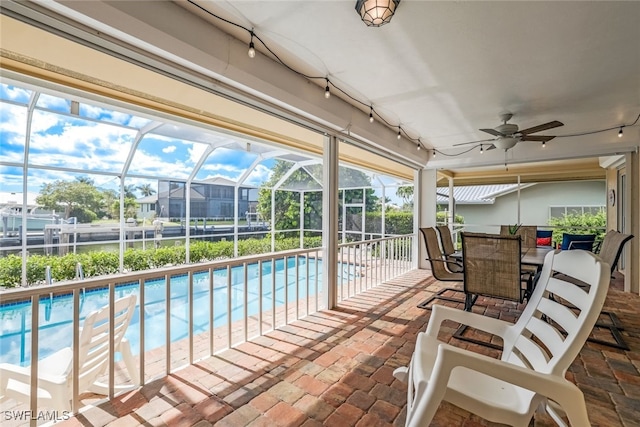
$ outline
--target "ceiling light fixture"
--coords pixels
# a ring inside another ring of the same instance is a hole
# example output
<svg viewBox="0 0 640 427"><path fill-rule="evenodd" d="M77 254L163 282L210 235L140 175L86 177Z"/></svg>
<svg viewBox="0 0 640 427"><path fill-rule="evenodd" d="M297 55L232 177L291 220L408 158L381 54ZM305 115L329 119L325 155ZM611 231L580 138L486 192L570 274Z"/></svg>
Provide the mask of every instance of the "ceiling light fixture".
<svg viewBox="0 0 640 427"><path fill-rule="evenodd" d="M330 79L326 78L326 82L325 93L324 95L326 99L330 98L331 95L329 85L329 80Z"/></svg>
<svg viewBox="0 0 640 427"><path fill-rule="evenodd" d="M516 144L518 140L516 138L510 137L499 137L499 138L495 140L493 144L497 148L505 150L505 151L510 149L514 147Z"/></svg>
<svg viewBox="0 0 640 427"><path fill-rule="evenodd" d="M483 146L484 145L480 144L480 154L484 154L484 151Z"/></svg>
<svg viewBox="0 0 640 427"><path fill-rule="evenodd" d="M373 108L371 105L370 107L369 122L372 123L374 122L373 109Z"/></svg>
<svg viewBox="0 0 640 427"><path fill-rule="evenodd" d="M355 8L360 17L365 24L370 27L379 27L390 22L400 1L401 0L357 0L356 3Z"/></svg>
<svg viewBox="0 0 640 427"><path fill-rule="evenodd" d="M546 141L542 141L542 148L546 148Z"/></svg>
<svg viewBox="0 0 640 427"><path fill-rule="evenodd" d="M250 32L251 37L251 41L250 39L248 54L249 58L255 58L256 53L254 43L253 41L254 35L253 31Z"/></svg>
<svg viewBox="0 0 640 427"><path fill-rule="evenodd" d="M419 151L421 150L421 146L422 144L420 138L418 138L417 146L417 150Z"/></svg>
<svg viewBox="0 0 640 427"><path fill-rule="evenodd" d="M618 134L618 136L620 139L623 135L623 127L624 126L620 127Z"/></svg>
<svg viewBox="0 0 640 427"><path fill-rule="evenodd" d="M401 134L401 127L398 127L398 130L397 139L401 139L402 135Z"/></svg>

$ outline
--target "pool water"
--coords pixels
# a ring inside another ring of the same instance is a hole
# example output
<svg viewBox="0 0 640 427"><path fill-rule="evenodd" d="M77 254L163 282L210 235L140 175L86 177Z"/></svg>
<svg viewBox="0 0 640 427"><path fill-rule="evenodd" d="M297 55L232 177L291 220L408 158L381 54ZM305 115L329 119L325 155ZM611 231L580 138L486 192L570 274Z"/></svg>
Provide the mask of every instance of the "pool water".
<svg viewBox="0 0 640 427"><path fill-rule="evenodd" d="M247 316L257 315L261 298L263 310L271 310L274 297L276 307L283 306L285 295L285 270L287 277L287 292L289 302L307 297L307 288L310 295L315 295L322 282L322 261L312 258L298 257L298 287L296 295L296 258L288 258L286 267L283 259L262 263L262 293L259 292L259 267L257 263L247 265ZM30 364L31 318L31 303L26 302L0 306L0 361L25 366ZM40 359L60 349L71 345L72 336L73 302L72 295L40 298L39 353ZM231 269L231 295L228 295L227 280L227 269L214 270L213 303L214 327L225 326L229 317L227 301L231 297L231 322L241 320L244 315L244 268L239 266ZM164 346L166 325L166 288L164 279L145 282L145 303L143 312L145 321L145 351ZM170 277L171 294L170 299L170 340L175 342L188 336L188 276L182 275ZM193 275L193 335L209 330L210 317L209 306L210 296L208 271ZM86 315L108 303L108 289L90 290L80 296L80 314L81 322ZM125 336L130 342L134 354L140 353L139 326L141 312L138 306ZM114 292L116 299L132 293L139 294L139 284L119 285ZM271 291L273 274L276 278L275 295ZM352 274L355 267L351 265L341 267Z"/></svg>

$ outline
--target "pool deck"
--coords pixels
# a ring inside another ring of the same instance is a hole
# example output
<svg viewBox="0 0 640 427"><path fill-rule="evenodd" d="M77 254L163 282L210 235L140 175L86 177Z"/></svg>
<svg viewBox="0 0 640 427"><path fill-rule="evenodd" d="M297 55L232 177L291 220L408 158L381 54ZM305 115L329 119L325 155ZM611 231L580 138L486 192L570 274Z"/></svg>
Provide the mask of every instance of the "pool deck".
<svg viewBox="0 0 640 427"><path fill-rule="evenodd" d="M403 426L406 412L406 386L390 375L395 367L408 364L417 333L425 329L430 312L415 306L447 284L436 281L425 271L416 270L340 303L337 308L313 314L250 342L244 343L149 383L139 389L118 396L110 402L87 394L82 402L94 403L74 418L54 425L59 426L228 426ZM619 279L613 281L606 304L607 309L618 314L625 328L622 334L632 350L625 351L588 342L572 365L567 376L584 392L591 422L595 426L640 426L640 296L621 292ZM490 426L495 425L444 402L431 425ZM524 306L498 300L480 299L473 310L510 320L515 320ZM441 337L455 345L494 356L500 354L495 350L451 338L454 328L444 328ZM532 426L555 426L547 415L536 415ZM148 371L153 369L154 361L147 355ZM599 330L597 335L607 335L606 330ZM153 353L163 358L164 352ZM196 346L206 344L197 340ZM7 401L0 408L6 410Z"/></svg>

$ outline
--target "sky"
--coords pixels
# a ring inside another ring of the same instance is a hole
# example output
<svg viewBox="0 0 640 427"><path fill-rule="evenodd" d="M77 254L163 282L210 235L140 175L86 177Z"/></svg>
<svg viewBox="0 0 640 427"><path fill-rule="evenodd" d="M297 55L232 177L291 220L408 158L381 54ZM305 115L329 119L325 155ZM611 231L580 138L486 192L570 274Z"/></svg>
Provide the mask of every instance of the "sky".
<svg viewBox="0 0 640 427"><path fill-rule="evenodd" d="M258 187L269 179L274 161L270 159L254 164L260 150L254 141L250 141L253 151L245 151L247 141L224 134L173 123L164 123L152 133L147 133L138 141L138 130L155 123L153 118L86 103L79 103L78 114L71 114L72 102L61 97L39 93L31 122L31 135L28 146L30 168L27 180L27 193L31 196L38 193L44 184L59 180L71 180L81 177L90 177L98 188L119 190L119 179L132 148L137 145L127 173L144 177L126 177L125 185L139 186L147 183L157 191L157 177L166 178L187 179L212 143L218 147L207 155L195 177L199 181L220 177L237 181L245 171L251 170L244 183ZM27 129L27 107L34 93L29 89L0 83L0 193L23 193L23 167ZM395 197L395 188L387 193L387 197ZM236 151L228 146L241 148Z"/></svg>

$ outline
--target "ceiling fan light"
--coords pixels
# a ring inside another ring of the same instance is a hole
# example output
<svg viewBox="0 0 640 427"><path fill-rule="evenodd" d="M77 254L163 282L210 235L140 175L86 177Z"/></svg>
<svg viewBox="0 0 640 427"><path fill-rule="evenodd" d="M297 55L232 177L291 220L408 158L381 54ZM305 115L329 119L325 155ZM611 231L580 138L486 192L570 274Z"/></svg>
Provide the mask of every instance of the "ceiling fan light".
<svg viewBox="0 0 640 427"><path fill-rule="evenodd" d="M390 22L400 1L401 0L357 0L355 8L360 17L365 24L370 27L379 27Z"/></svg>
<svg viewBox="0 0 640 427"><path fill-rule="evenodd" d="M621 138L623 135L623 129L621 126L618 133L618 137Z"/></svg>
<svg viewBox="0 0 640 427"><path fill-rule="evenodd" d="M513 148L516 144L518 140L516 138L508 137L499 137L499 138L495 140L493 144L494 144L496 148L502 149L506 151L507 150Z"/></svg>

